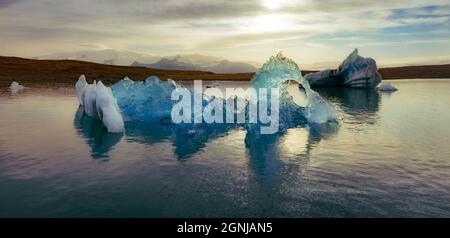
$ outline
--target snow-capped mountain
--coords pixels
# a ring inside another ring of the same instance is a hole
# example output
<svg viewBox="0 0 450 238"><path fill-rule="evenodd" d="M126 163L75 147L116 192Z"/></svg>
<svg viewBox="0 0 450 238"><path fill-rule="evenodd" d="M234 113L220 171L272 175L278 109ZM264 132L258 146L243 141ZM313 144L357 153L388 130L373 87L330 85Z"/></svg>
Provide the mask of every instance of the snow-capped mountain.
<svg viewBox="0 0 450 238"><path fill-rule="evenodd" d="M127 51L119 51L111 49L107 49L103 50L91 50L68 52L62 52L46 55L35 57L35 59L68 59L85 61L104 64L117 65L129 65L136 61L152 63L156 62L162 58L160 57L147 54L144 54Z"/></svg>
<svg viewBox="0 0 450 238"><path fill-rule="evenodd" d="M189 70L208 71L218 73L235 73L254 72L256 71L256 67L248 63L242 62L234 62L210 56L192 55L187 55L183 56L179 55L178 56L163 58L157 62L153 64L144 64L136 61L131 65L136 66L141 66L145 67L161 69L180 70Z"/></svg>
<svg viewBox="0 0 450 238"><path fill-rule="evenodd" d="M176 57L172 59L167 58L163 58L159 60L159 61L153 64L148 64L142 66L146 67L159 69L178 70L200 70L200 68L192 63L189 59L180 57Z"/></svg>
<svg viewBox="0 0 450 238"><path fill-rule="evenodd" d="M252 72L256 71L256 67L250 63L229 61L222 58L211 56L195 54L168 56L157 56L127 51L119 51L111 49L104 50L90 50L70 52L62 52L35 57L35 59L69 59L85 61L104 64L116 65L148 67L152 68L174 70L184 70L209 71L217 73L233 73Z"/></svg>
<svg viewBox="0 0 450 238"><path fill-rule="evenodd" d="M208 67L206 67L207 71L210 71L218 73L239 73L250 72L254 72L258 69L256 67L248 63L240 62L233 62L226 60L222 60L216 65Z"/></svg>

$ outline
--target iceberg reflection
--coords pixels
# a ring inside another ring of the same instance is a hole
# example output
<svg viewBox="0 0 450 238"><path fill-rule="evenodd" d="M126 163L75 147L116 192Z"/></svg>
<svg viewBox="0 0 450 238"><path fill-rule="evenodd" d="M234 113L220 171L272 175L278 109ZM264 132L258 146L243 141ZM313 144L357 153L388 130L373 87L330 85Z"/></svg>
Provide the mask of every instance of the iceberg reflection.
<svg viewBox="0 0 450 238"><path fill-rule="evenodd" d="M179 161L184 161L204 148L207 142L220 137L226 136L231 129L235 128L234 125L224 124L217 125L199 124L192 126L194 124L187 125L183 127L179 125L169 124L165 124L157 122L127 122L125 125L125 133L127 141L140 143L149 145L167 141L171 142L174 149L174 153ZM187 130L192 130L192 128L196 128L193 133L188 133Z"/></svg>
<svg viewBox="0 0 450 238"><path fill-rule="evenodd" d="M75 115L74 122L74 126L79 134L84 138L86 142L91 148L92 158L102 158L107 157L110 150L125 137L125 141L149 145L159 143L168 142L172 144L174 153L177 159L181 161L185 161L198 152L205 148L207 143L219 138L227 136L233 130L244 130L244 128L235 125L225 124L218 125L198 124L195 125L195 134L191 134L184 131L192 128L191 124L184 129L178 125L169 124L165 124L157 122L125 122L125 134L110 133L102 126L102 122L87 116L84 112L81 106ZM288 158L298 156L308 156L315 145L323 139L327 138L336 132L339 127L329 123L328 124L304 125L275 134L270 135L262 134L255 135L255 131L247 131L245 139L245 145L250 160L259 160L269 158Z"/></svg>
<svg viewBox="0 0 450 238"><path fill-rule="evenodd" d="M339 109L345 113L345 117L349 119L354 123L361 124L375 124L379 119L377 112L379 111L381 100L381 95L377 91L370 89L348 88L316 88L317 92L324 98L327 100L335 103Z"/></svg>
<svg viewBox="0 0 450 238"><path fill-rule="evenodd" d="M84 112L84 107L80 106L77 111L75 115L74 122L74 126L80 136L84 137L86 142L91 148L91 154L94 159L101 158L106 158L108 153L122 138L124 134L114 133L109 133L103 125L102 121L93 118L89 116Z"/></svg>

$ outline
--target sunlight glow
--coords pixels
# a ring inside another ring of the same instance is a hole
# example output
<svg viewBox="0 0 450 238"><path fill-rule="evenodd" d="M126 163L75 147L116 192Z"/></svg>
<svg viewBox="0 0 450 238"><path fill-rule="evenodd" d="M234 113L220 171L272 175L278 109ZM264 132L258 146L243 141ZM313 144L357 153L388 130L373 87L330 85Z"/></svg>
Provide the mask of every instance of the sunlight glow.
<svg viewBox="0 0 450 238"><path fill-rule="evenodd" d="M263 0L263 6L267 8L272 10L280 8L281 5L280 0Z"/></svg>
<svg viewBox="0 0 450 238"><path fill-rule="evenodd" d="M294 27L291 25L293 24L289 24L289 20L287 16L279 15L275 14L272 14L268 15L263 15L252 18L246 21L246 27L248 27L245 32L253 32L257 33L270 32L281 32L289 30Z"/></svg>

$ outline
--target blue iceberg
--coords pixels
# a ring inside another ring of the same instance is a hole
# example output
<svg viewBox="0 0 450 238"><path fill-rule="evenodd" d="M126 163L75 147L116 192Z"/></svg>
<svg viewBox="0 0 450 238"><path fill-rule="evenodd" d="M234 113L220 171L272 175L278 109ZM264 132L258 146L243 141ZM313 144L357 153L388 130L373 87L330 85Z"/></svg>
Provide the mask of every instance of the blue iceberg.
<svg viewBox="0 0 450 238"><path fill-rule="evenodd" d="M158 121L166 118L170 118L173 104L171 97L172 91L180 87L173 80L161 81L157 76L153 76L144 81L134 81L128 78L121 80L110 87L117 101L123 115L125 121Z"/></svg>
<svg viewBox="0 0 450 238"><path fill-rule="evenodd" d="M283 56L281 52L274 56L272 56L253 77L251 81L251 86L256 89L263 88L280 88L280 124L289 124L293 121L297 120L302 117L311 123L324 123L334 121L339 121L340 117L335 108L321 97L318 93L311 89L310 85L307 80L303 77L300 69L294 61ZM297 105L293 100L287 89L289 80L299 83L299 88L303 89L307 99L307 105L304 107Z"/></svg>
<svg viewBox="0 0 450 238"><path fill-rule="evenodd" d="M123 130L123 121L158 122L162 124L171 124L175 126L175 130L194 137L205 131L211 132L213 127L221 131L226 131L232 128L242 127L252 134L257 134L269 124L277 123L276 130L264 134L271 134L306 123L319 124L340 121L340 116L334 107L323 99L319 94L312 90L307 80L302 76L301 71L296 63L279 53L268 60L256 73L251 81L251 88L255 93L248 98L236 97L236 96L224 98L207 96L201 92L186 88L172 80L161 80L157 77L153 76L144 81L136 81L126 78L108 88L101 83L87 84L83 75L76 86L80 105L84 106L86 114L91 117L101 119L104 125L112 131ZM178 103L173 97L174 93L178 95L183 95L183 100L188 100L188 105L194 105L194 110L183 111L184 116L192 118L194 122L174 122L172 114L174 106ZM297 105L288 91L288 85L293 82L297 84L299 92L305 94L307 102L304 106ZM251 121L252 115L256 110L262 111L261 102L266 103L267 117L274 120ZM233 109L231 114L233 118L244 117L244 121L237 120L232 122L227 119L229 109ZM217 119L211 122L204 118L205 111ZM194 112L196 105L200 107L200 116ZM222 109L226 109L227 113L222 113ZM263 92L268 94L261 98ZM103 103L99 108L98 103ZM99 93L103 96L99 99ZM278 116L272 118L273 114ZM239 108L238 105L245 105Z"/></svg>

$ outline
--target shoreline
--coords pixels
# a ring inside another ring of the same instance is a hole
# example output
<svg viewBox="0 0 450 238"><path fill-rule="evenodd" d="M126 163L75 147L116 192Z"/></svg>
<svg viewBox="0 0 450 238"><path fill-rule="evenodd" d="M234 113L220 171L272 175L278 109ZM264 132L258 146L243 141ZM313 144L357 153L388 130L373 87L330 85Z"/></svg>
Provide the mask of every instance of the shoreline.
<svg viewBox="0 0 450 238"><path fill-rule="evenodd" d="M161 79L167 79L187 81L199 80L208 81L249 81L255 72L228 74L218 74L210 72L200 71L167 70L128 66L121 66L107 65L75 60L39 60L0 56L0 85L9 85L13 80L24 84L61 85L75 84L81 74L85 74L87 81L91 82L95 80L100 80L106 84L112 84L126 77L135 80L144 80L151 76L157 76ZM450 64L443 65L408 66L398 67L379 68L379 71L384 80L418 79L450 78ZM303 70L302 75L318 71Z"/></svg>

